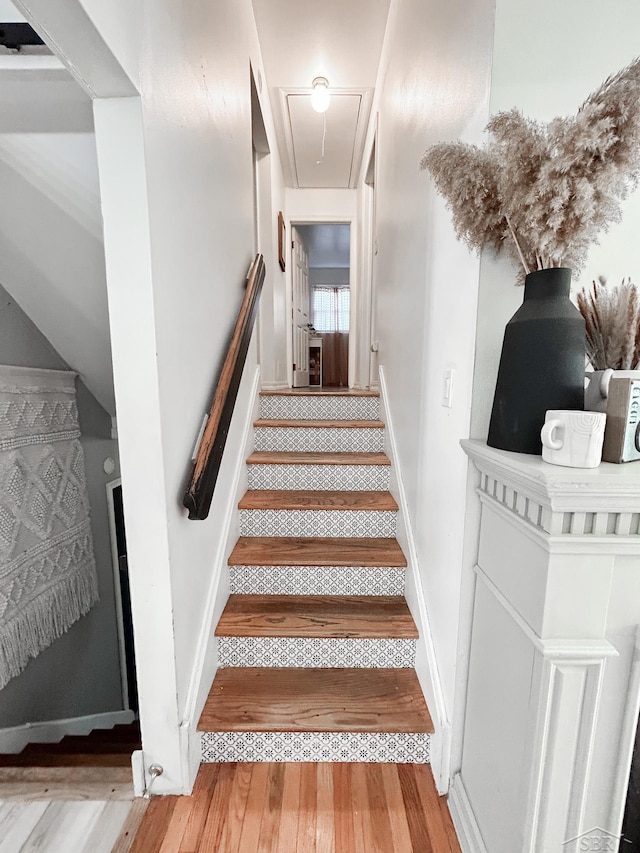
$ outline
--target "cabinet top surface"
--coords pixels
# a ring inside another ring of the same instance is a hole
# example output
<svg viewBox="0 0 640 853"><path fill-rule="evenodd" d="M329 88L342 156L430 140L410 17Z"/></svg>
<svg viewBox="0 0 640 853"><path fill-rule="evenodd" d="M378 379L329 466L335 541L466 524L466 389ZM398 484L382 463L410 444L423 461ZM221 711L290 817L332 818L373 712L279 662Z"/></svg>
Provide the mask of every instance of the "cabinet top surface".
<svg viewBox="0 0 640 853"><path fill-rule="evenodd" d="M554 508L584 508L580 504L599 505L615 503L617 511L640 512L640 461L619 464L601 463L597 468L587 469L558 466L545 462L538 456L499 450L487 446L486 442L475 439L461 441L461 446L480 472L500 480L506 485L533 496Z"/></svg>

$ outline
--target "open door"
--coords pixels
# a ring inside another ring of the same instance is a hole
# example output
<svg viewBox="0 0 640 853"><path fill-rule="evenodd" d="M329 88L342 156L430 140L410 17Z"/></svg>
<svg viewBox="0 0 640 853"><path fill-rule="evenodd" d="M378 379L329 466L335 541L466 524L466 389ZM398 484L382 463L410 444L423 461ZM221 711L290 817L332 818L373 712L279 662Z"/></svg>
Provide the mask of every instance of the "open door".
<svg viewBox="0 0 640 853"><path fill-rule="evenodd" d="M310 310L308 254L305 245L296 228L292 226L292 269L293 307L293 387L305 387L309 385L309 336Z"/></svg>

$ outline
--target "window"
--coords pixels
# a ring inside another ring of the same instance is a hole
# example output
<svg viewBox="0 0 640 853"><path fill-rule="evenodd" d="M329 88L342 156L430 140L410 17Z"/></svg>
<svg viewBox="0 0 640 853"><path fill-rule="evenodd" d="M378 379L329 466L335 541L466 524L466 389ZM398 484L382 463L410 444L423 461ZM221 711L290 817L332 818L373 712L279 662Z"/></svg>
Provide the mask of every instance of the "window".
<svg viewBox="0 0 640 853"><path fill-rule="evenodd" d="M349 318L350 292L348 287L315 286L312 293L313 305L313 325L317 332L349 332Z"/></svg>

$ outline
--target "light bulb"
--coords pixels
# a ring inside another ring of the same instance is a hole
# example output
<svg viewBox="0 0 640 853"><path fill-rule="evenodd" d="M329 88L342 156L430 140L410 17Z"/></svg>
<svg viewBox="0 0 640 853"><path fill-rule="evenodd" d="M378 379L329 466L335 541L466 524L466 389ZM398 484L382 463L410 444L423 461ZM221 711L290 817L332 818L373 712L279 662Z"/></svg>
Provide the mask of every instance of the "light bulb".
<svg viewBox="0 0 640 853"><path fill-rule="evenodd" d="M328 109L330 102L330 94L328 86L329 86L327 79L323 77L318 77L313 80L312 85L313 89L311 95L311 104L314 110L319 113L323 113Z"/></svg>

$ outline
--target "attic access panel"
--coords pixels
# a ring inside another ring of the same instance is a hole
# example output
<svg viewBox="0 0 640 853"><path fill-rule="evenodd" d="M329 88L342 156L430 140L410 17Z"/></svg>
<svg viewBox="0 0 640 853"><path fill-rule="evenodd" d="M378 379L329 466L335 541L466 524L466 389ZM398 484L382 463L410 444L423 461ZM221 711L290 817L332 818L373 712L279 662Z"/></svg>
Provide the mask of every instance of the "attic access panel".
<svg viewBox="0 0 640 853"><path fill-rule="evenodd" d="M42 39L28 23L20 23L12 22L10 23L0 23L0 45L10 49L19 50L24 46L39 46L44 44Z"/></svg>
<svg viewBox="0 0 640 853"><path fill-rule="evenodd" d="M287 94L286 99L297 183L300 188L350 188L355 160L358 125L362 104L362 94L332 93L331 103L326 113L326 130L324 152L322 157L322 147L324 128L323 115L313 111L309 94Z"/></svg>

